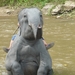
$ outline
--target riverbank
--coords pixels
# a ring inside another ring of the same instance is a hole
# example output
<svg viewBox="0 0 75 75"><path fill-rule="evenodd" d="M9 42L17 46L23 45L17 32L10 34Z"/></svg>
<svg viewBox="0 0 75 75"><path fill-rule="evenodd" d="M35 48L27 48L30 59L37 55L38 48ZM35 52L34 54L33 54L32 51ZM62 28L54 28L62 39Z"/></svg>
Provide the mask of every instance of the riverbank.
<svg viewBox="0 0 75 75"><path fill-rule="evenodd" d="M22 8L17 8L5 6L6 7L0 7L0 16L16 16L21 9Z"/></svg>
<svg viewBox="0 0 75 75"><path fill-rule="evenodd" d="M75 2L73 1L65 1L64 4L60 4L50 3L46 3L44 7L42 8L39 7L40 10L41 8L42 13L45 15L49 15L56 16L58 18L63 16L74 17L75 17ZM6 7L0 7L0 16L16 16L21 9L24 8L26 7L24 6L18 6L20 7L15 6L17 7L13 6L14 7L8 6L4 6Z"/></svg>

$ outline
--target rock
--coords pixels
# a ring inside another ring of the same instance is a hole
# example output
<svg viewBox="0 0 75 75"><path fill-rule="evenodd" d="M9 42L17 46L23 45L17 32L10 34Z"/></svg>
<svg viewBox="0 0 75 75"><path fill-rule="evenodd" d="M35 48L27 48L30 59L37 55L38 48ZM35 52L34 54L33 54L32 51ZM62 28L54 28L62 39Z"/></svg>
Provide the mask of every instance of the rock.
<svg viewBox="0 0 75 75"><path fill-rule="evenodd" d="M63 5L64 11L67 11L68 12L74 9L75 9L75 2L71 1L65 1L65 4Z"/></svg>
<svg viewBox="0 0 75 75"><path fill-rule="evenodd" d="M11 14L11 10L7 9L6 12L6 14Z"/></svg>
<svg viewBox="0 0 75 75"><path fill-rule="evenodd" d="M62 12L62 6L64 5L60 4L58 5L53 9L52 8L51 14L54 15L61 14Z"/></svg>
<svg viewBox="0 0 75 75"><path fill-rule="evenodd" d="M66 14L69 12L73 12L71 11L75 9L75 2L73 1L65 1L65 3L63 4L59 4L56 6L53 4L49 3L45 5L42 9L43 14L48 15L48 14L57 15L65 13Z"/></svg>
<svg viewBox="0 0 75 75"><path fill-rule="evenodd" d="M52 9L54 5L49 3L45 5L42 9L43 14L48 15L49 14L51 9Z"/></svg>
<svg viewBox="0 0 75 75"><path fill-rule="evenodd" d="M56 17L57 19L61 17L61 15L57 15Z"/></svg>
<svg viewBox="0 0 75 75"><path fill-rule="evenodd" d="M6 14L12 14L10 13L14 12L14 10L6 9L5 13L6 11Z"/></svg>

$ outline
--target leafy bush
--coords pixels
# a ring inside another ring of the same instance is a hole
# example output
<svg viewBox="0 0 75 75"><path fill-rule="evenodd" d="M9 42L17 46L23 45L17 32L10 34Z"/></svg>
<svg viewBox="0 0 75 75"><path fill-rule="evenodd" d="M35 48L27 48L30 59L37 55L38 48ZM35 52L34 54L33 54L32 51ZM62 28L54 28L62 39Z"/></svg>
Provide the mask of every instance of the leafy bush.
<svg viewBox="0 0 75 75"><path fill-rule="evenodd" d="M64 0L0 0L0 6L10 6L8 5L13 6L37 6L41 8L42 7L46 4L45 3L53 2L54 3L64 3L66 1Z"/></svg>

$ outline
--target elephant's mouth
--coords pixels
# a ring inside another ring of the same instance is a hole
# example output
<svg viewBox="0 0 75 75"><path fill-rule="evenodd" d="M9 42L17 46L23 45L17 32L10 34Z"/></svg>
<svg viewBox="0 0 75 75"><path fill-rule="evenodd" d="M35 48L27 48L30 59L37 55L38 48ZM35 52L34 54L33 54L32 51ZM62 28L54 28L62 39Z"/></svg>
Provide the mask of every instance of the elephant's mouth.
<svg viewBox="0 0 75 75"><path fill-rule="evenodd" d="M38 39L42 38L42 28L38 28L37 31L36 39Z"/></svg>
<svg viewBox="0 0 75 75"><path fill-rule="evenodd" d="M40 25L36 25L32 24L31 27L32 25L33 34L35 39L39 39L42 38L42 26Z"/></svg>

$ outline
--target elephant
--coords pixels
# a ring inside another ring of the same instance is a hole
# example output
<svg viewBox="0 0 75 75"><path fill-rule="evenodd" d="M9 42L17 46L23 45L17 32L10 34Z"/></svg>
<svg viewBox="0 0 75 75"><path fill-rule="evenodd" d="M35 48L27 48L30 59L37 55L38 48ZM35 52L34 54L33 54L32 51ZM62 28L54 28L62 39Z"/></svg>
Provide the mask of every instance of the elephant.
<svg viewBox="0 0 75 75"><path fill-rule="evenodd" d="M42 38L43 32L42 34L43 26L43 19L42 12L37 8L25 8L21 10L18 15L18 21L20 25L20 29L19 34L16 38L13 44L13 45L9 51L6 56L5 63L5 65L7 72L8 75L53 75L52 62L51 56L50 55L46 49L46 48L42 40Z"/></svg>

